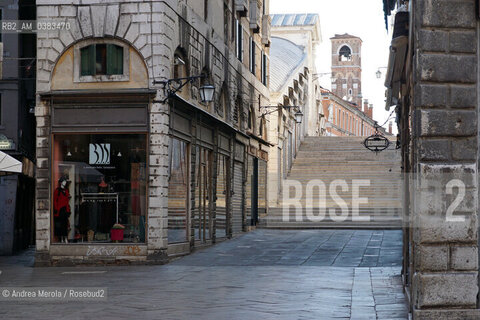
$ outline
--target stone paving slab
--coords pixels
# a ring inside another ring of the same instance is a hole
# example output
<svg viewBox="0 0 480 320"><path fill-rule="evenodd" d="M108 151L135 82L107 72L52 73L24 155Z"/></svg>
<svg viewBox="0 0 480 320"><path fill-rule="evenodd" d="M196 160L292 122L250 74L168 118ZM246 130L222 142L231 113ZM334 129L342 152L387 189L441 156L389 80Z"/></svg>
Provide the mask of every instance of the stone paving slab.
<svg viewBox="0 0 480 320"><path fill-rule="evenodd" d="M53 319L61 316L70 319L207 319L211 320L258 319L316 319L407 319L407 310L402 290L399 261L393 266L379 266L380 259L373 261L370 267L348 266L336 266L337 256L342 253L356 263L363 259L368 241L357 250L343 250L352 246L351 239L356 237L356 231L309 230L295 231L258 230L200 251L163 266L80 267L66 268L30 268L28 258L0 258L0 288L12 286L59 287L107 287L109 300L100 302L60 302L43 304L32 302L0 302L0 319ZM301 255L294 252L298 246L302 248ZM322 251L324 247L334 247L338 249ZM326 260L316 259L323 256L334 257ZM370 237L363 229L359 234ZM283 265L284 261L290 261L293 265ZM388 233L397 231L382 231Z"/></svg>

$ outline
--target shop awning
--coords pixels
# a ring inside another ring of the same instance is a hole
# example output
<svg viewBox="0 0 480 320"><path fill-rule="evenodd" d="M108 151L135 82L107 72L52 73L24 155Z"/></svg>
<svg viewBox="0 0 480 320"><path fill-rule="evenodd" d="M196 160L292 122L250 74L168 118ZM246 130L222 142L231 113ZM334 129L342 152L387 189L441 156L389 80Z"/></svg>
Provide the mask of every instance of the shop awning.
<svg viewBox="0 0 480 320"><path fill-rule="evenodd" d="M22 173L22 163L9 155L1 151L0 152L0 172L21 173Z"/></svg>

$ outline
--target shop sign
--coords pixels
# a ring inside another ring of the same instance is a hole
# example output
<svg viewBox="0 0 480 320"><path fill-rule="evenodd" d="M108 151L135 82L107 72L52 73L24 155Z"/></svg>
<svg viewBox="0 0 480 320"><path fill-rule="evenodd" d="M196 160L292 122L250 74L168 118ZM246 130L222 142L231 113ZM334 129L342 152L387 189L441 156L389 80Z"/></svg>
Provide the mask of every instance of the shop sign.
<svg viewBox="0 0 480 320"><path fill-rule="evenodd" d="M365 139L363 143L365 147L371 151L376 152L376 153L382 151L386 149L390 146L390 142L387 138L382 135L378 133L375 134Z"/></svg>
<svg viewBox="0 0 480 320"><path fill-rule="evenodd" d="M110 150L110 144L100 143L92 143L90 144L89 145L89 164L92 165L109 165L110 163L110 159L111 155Z"/></svg>
<svg viewBox="0 0 480 320"><path fill-rule="evenodd" d="M15 150L15 144L12 139L8 139L5 135L0 135L0 150Z"/></svg>

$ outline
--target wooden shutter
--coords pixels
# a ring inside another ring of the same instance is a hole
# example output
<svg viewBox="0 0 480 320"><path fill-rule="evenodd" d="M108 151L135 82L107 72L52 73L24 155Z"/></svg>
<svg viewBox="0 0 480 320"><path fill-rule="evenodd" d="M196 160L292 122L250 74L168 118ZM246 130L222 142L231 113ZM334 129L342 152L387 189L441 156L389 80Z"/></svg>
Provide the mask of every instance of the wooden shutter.
<svg viewBox="0 0 480 320"><path fill-rule="evenodd" d="M81 51L81 76L85 76L94 75L95 65L95 45L90 45L90 46L82 48Z"/></svg>
<svg viewBox="0 0 480 320"><path fill-rule="evenodd" d="M111 44L107 44L107 74L110 75L119 75L123 74L123 47Z"/></svg>

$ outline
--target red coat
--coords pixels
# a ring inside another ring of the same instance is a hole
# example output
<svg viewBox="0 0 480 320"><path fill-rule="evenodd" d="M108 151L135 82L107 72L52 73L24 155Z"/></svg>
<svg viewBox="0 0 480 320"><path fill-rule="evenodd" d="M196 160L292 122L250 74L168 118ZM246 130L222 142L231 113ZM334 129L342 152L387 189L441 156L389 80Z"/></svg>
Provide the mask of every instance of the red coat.
<svg viewBox="0 0 480 320"><path fill-rule="evenodd" d="M66 207L66 212L70 213L71 212L69 204L69 201L70 197L68 189L63 189L59 187L58 186L55 190L54 195L54 216L58 217L60 212L60 208Z"/></svg>

